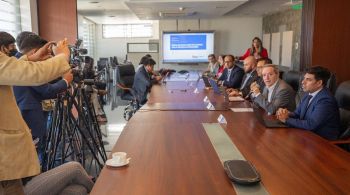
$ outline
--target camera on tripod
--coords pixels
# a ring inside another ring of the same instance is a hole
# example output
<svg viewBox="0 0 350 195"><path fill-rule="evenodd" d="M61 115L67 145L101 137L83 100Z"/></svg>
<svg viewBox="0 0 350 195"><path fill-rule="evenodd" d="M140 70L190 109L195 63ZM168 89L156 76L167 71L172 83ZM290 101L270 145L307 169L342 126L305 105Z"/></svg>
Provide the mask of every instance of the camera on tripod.
<svg viewBox="0 0 350 195"><path fill-rule="evenodd" d="M69 45L70 53L70 64L72 68L73 80L73 81L77 83L81 82L84 78L83 71L83 67L85 59L85 55L87 54L87 49L83 48L81 48L82 41L81 39L77 39L76 43L73 45Z"/></svg>
<svg viewBox="0 0 350 195"><path fill-rule="evenodd" d="M95 88L99 90L105 90L106 88L106 81L101 78L99 73L96 74L94 66L94 59L89 56L85 55L87 54L87 49L81 47L82 40L78 39L74 45L73 46L69 46L71 53L70 59L70 63L72 67L73 79L74 82L79 83L83 83L86 87L87 92L91 92L92 90L92 85L94 85L94 89Z"/></svg>

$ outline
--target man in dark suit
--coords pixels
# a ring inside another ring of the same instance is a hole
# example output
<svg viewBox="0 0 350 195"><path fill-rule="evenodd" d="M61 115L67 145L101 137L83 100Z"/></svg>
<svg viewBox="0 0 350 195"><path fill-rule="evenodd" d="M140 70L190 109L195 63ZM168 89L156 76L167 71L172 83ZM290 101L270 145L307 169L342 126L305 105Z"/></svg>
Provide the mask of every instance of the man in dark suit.
<svg viewBox="0 0 350 195"><path fill-rule="evenodd" d="M326 68L318 66L316 66L308 69L306 73L302 82L302 86L303 90L309 94L304 96L297 108L294 112L290 112L286 109L279 109L277 112L277 118L281 121L285 123L289 126L303 129L311 131L327 139L332 140L337 139L339 134L340 115L336 100L325 86L330 76L330 72Z"/></svg>
<svg viewBox="0 0 350 195"><path fill-rule="evenodd" d="M144 60L144 65L139 68L135 74L134 80L132 88L134 91L134 93L139 104L144 105L147 101L147 95L149 92L151 88L153 81L152 83L153 70L154 66L156 63L152 58L148 58Z"/></svg>
<svg viewBox="0 0 350 195"><path fill-rule="evenodd" d="M255 82L258 76L257 74L256 67L256 59L253 57L255 56L248 56L244 61L244 71L245 73L243 77L241 85L239 89L240 90L230 88L226 90L228 94L229 92L229 96L241 96L244 98L248 98L248 97L250 93L250 85L254 82Z"/></svg>
<svg viewBox="0 0 350 195"><path fill-rule="evenodd" d="M17 104L21 112L23 118L30 129L33 139L36 140L39 157L40 158L43 147L43 139L45 135L46 131L47 118L45 117L42 106L42 100L56 98L57 94L67 89L69 85L73 78L72 74L69 72L62 76L64 78L53 84L45 84L38 86L14 86L13 89ZM22 38L19 48L21 53L17 53L16 56L19 57L24 54L25 55L31 55L37 51L41 47L47 43L47 42L35 34L31 34Z"/></svg>
<svg viewBox="0 0 350 195"><path fill-rule="evenodd" d="M240 88L243 76L244 76L244 71L239 67L234 65L234 56L232 55L227 55L224 60L225 68L222 74L219 78L218 81L224 86L228 88L232 88L236 89Z"/></svg>
<svg viewBox="0 0 350 195"><path fill-rule="evenodd" d="M295 93L293 89L285 82L279 78L279 71L276 65L269 64L263 66L262 73L263 79L266 86L261 94L260 88L256 86L251 86L252 93L254 103L258 104L261 107L270 114L274 114L280 108L285 108L295 110Z"/></svg>

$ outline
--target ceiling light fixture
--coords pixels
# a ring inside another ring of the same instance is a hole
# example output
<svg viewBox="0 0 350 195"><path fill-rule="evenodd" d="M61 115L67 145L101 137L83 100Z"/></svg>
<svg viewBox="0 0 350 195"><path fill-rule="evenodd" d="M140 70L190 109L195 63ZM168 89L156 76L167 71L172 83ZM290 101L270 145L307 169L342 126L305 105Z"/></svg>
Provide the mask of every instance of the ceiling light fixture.
<svg viewBox="0 0 350 195"><path fill-rule="evenodd" d="M179 7L179 11L184 11L185 8L183 7Z"/></svg>
<svg viewBox="0 0 350 195"><path fill-rule="evenodd" d="M88 3L94 4L97 4L101 2L96 1L92 1Z"/></svg>

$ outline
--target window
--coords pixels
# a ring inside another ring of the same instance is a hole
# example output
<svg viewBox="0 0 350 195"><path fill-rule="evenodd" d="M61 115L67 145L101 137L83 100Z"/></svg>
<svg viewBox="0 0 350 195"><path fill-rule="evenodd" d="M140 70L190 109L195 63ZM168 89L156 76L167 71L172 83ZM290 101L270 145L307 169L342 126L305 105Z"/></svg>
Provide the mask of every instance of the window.
<svg viewBox="0 0 350 195"><path fill-rule="evenodd" d="M0 0L0 31L4 31L9 33L14 36L16 36L21 30L21 18L20 14L19 1L17 0Z"/></svg>
<svg viewBox="0 0 350 195"><path fill-rule="evenodd" d="M83 48L86 48L88 51L88 55L94 58L95 56L95 24L91 22L85 20L83 26L83 38L82 36L83 42Z"/></svg>
<svg viewBox="0 0 350 195"><path fill-rule="evenodd" d="M103 25L102 28L103 34L103 38L125 38L148 37L152 37L153 35L153 27L152 23L146 23L142 24L115 24Z"/></svg>

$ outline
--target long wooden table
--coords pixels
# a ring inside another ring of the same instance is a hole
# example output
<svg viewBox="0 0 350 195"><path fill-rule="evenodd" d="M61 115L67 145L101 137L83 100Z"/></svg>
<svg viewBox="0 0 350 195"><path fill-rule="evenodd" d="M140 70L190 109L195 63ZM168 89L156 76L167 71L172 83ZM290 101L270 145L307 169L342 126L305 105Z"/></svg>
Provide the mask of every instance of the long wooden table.
<svg viewBox="0 0 350 195"><path fill-rule="evenodd" d="M228 135L246 159L252 162L261 175L263 185L270 194L350 194L350 154L331 144L326 140L312 133L303 130L279 128L269 129L260 124L253 113L235 113L231 111L193 111L192 110L141 110L136 113L127 124L114 147L112 152L121 151L127 152L132 159L128 166L119 168L112 168L104 167L93 189L91 194L143 195L148 194L161 195L166 194L189 194L193 195L236 194L211 143L201 124L206 123L216 123L219 115L223 113L228 123L222 126ZM203 83L192 85L187 91L181 91L182 86L188 87L188 83L179 82L170 84L169 82L164 85L157 85L152 88L148 104L163 103L194 103L203 102L204 97L208 96L210 101L219 103L224 101L223 97L203 88ZM229 104L230 107L250 107L249 102L234 102ZM194 87L198 87L199 93L193 93Z"/></svg>

